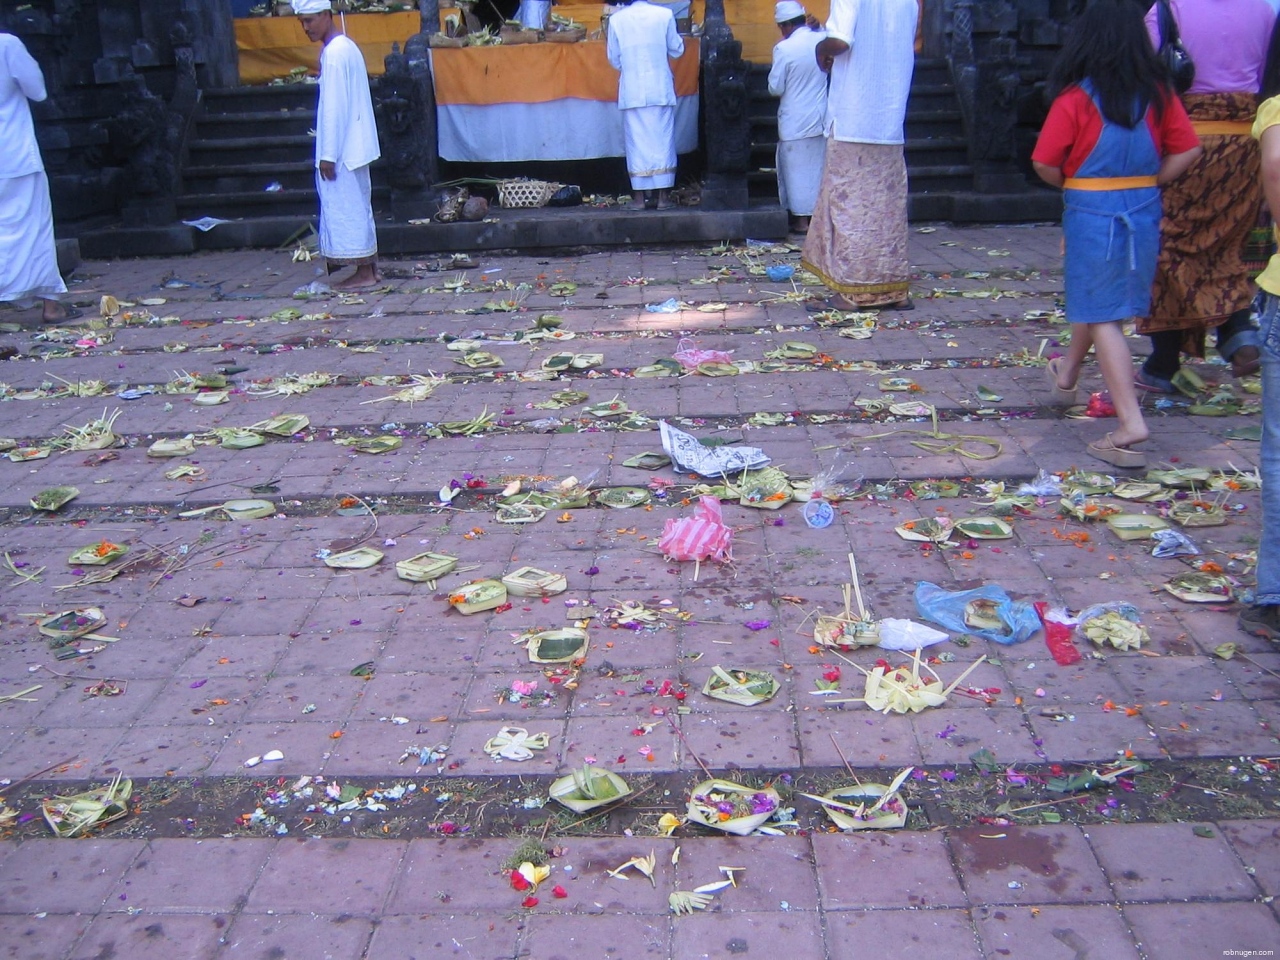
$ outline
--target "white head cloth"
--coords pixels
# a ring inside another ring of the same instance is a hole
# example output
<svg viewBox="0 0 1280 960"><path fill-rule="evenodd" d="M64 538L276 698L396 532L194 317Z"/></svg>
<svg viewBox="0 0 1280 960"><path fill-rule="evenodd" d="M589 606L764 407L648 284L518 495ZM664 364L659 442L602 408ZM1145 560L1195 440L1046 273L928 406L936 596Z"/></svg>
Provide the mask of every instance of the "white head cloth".
<svg viewBox="0 0 1280 960"><path fill-rule="evenodd" d="M803 6L795 0L780 0L775 7L775 23L783 23L806 15ZM295 10L297 9L298 3L294 3Z"/></svg>
<svg viewBox="0 0 1280 960"><path fill-rule="evenodd" d="M313 15L325 12L332 12L332 7L331 0L291 0L291 5L295 14L300 16Z"/></svg>

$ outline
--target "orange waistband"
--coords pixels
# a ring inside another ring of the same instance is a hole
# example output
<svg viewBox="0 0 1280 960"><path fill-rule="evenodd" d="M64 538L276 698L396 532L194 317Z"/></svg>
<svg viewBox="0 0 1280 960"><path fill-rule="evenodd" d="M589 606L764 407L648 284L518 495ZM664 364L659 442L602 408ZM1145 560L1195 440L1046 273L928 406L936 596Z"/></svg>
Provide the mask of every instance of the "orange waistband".
<svg viewBox="0 0 1280 960"><path fill-rule="evenodd" d="M1111 177L1065 178L1063 185L1064 189L1071 189L1087 191L1103 191L1148 188L1157 186L1157 176L1134 176L1132 177Z"/></svg>
<svg viewBox="0 0 1280 960"><path fill-rule="evenodd" d="M1202 121L1192 120L1192 127L1198 135L1246 136L1251 135L1253 120L1239 121Z"/></svg>

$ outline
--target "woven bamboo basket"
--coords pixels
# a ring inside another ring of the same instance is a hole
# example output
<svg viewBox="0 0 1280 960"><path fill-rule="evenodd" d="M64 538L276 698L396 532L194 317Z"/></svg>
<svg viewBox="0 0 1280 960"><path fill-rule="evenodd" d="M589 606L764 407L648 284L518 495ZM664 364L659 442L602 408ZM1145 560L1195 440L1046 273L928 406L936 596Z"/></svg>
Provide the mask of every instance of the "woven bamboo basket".
<svg viewBox="0 0 1280 960"><path fill-rule="evenodd" d="M561 184L539 180L519 179L521 180L504 180L499 183L499 205L504 208L532 208L545 206L553 195L561 188Z"/></svg>

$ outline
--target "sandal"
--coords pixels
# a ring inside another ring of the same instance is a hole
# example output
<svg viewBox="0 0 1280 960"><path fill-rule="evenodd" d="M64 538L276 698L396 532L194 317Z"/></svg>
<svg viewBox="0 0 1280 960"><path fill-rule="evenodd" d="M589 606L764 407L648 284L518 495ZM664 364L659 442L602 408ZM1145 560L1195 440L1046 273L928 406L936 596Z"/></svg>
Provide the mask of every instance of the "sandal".
<svg viewBox="0 0 1280 960"><path fill-rule="evenodd" d="M1046 367L1046 374L1049 384L1051 404L1058 406L1073 406L1078 404L1078 386L1068 389L1059 387L1057 379L1058 367L1063 358L1059 356L1049 361Z"/></svg>
<svg viewBox="0 0 1280 960"><path fill-rule="evenodd" d="M71 305L66 305L64 314L60 317L46 318L42 316L41 320L43 324L54 326L55 325L63 324L83 318L84 314L81 310Z"/></svg>
<svg viewBox="0 0 1280 960"><path fill-rule="evenodd" d="M1107 433L1101 440L1089 444L1087 448L1090 454L1098 459L1117 467L1132 469L1145 467L1148 463L1144 454L1126 447L1115 445L1111 433Z"/></svg>

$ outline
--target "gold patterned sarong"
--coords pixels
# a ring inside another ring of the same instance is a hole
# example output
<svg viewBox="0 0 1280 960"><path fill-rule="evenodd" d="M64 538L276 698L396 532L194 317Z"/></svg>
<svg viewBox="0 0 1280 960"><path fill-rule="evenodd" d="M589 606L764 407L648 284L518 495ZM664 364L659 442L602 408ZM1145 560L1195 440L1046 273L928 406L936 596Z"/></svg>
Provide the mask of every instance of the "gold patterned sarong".
<svg viewBox="0 0 1280 960"><path fill-rule="evenodd" d="M903 145L844 142L829 138L827 142L822 182L804 248L802 266L819 277L824 284L860 307L883 306L908 299L910 277L907 250L907 179Z"/></svg>

